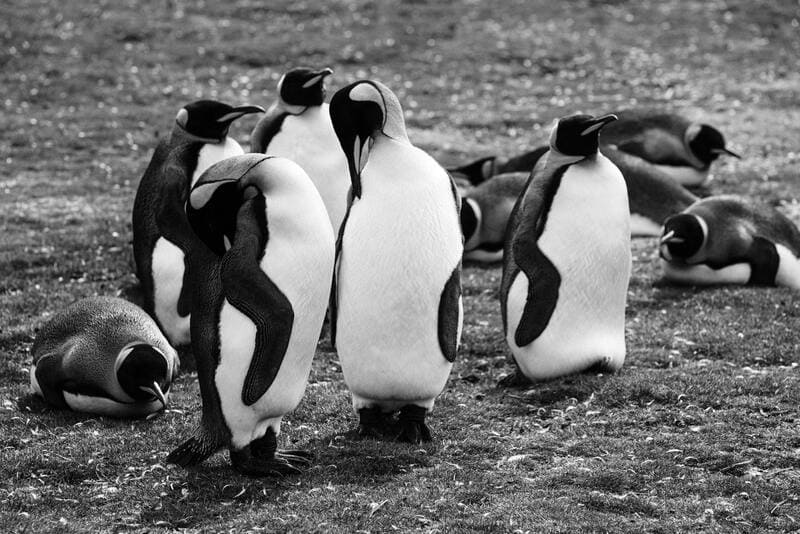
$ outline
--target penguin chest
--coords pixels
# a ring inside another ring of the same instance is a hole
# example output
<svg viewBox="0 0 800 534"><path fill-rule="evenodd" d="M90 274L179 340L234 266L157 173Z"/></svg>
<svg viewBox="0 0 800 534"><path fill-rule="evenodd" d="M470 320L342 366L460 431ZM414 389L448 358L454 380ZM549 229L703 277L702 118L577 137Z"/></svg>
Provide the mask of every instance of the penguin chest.
<svg viewBox="0 0 800 534"><path fill-rule="evenodd" d="M245 153L237 141L227 136L223 142L217 144L209 143L203 145L199 152L196 166L192 173L191 186L193 186L202 174L212 165L224 159Z"/></svg>
<svg viewBox="0 0 800 534"><path fill-rule="evenodd" d="M190 338L189 327L189 315L181 316L178 310L178 304L183 286L185 270L185 254L179 247L164 237L160 237L157 241L152 253L152 265L154 313L166 335L173 345L180 345L189 343Z"/></svg>

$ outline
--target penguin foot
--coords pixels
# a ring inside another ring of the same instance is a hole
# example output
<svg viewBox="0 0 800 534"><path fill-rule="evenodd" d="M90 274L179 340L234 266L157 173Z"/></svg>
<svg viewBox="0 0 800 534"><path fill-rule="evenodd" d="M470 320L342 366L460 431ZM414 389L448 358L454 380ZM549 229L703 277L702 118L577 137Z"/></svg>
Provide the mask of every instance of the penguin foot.
<svg viewBox="0 0 800 534"><path fill-rule="evenodd" d="M377 406L366 408L359 409L359 426L357 431L359 436L366 438L382 439L384 436L384 431L387 421L387 415Z"/></svg>
<svg viewBox="0 0 800 534"><path fill-rule="evenodd" d="M400 411L398 419L400 426L400 432L396 439L397 441L415 444L419 444L423 442L432 442L432 437L431 433L425 422L425 417L428 409L415 405L405 405Z"/></svg>
<svg viewBox="0 0 800 534"><path fill-rule="evenodd" d="M497 384L498 387L517 387L529 385L531 382L518 368L513 374L507 375L500 379Z"/></svg>
<svg viewBox="0 0 800 534"><path fill-rule="evenodd" d="M313 456L310 452L299 450L277 450L277 438L271 427L263 437L253 441L244 448L238 451L230 450L230 456L233 468L244 475L257 477L268 476L283 476L297 474L301 474L311 463Z"/></svg>

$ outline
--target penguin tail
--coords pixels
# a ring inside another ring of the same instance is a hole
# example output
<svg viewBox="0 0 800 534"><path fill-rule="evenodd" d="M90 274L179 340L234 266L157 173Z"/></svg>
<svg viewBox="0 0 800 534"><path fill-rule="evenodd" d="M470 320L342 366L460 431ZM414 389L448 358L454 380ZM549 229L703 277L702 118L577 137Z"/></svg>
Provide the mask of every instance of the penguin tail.
<svg viewBox="0 0 800 534"><path fill-rule="evenodd" d="M174 449L166 458L167 463L175 464L185 468L195 466L203 462L224 445L217 439L204 429L200 428L195 435Z"/></svg>

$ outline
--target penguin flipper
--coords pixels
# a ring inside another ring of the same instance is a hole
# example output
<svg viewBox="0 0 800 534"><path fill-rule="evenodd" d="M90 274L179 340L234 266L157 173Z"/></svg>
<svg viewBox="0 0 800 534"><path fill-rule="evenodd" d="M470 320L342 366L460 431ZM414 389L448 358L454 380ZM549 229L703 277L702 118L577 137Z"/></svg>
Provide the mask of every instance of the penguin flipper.
<svg viewBox="0 0 800 534"><path fill-rule="evenodd" d="M338 312L338 275L342 251L342 244L345 227L349 217L353 202L353 192L352 187L348 190L347 201L347 207L345 215L339 228L335 248L335 260L329 306L330 324L330 337L331 345L335 348L337 318Z"/></svg>
<svg viewBox="0 0 800 534"><path fill-rule="evenodd" d="M528 288L526 301L515 335L515 343L520 347L526 346L538 338L545 329L549 322L557 303L561 278L559 273L555 266L537 245L528 246L526 251L519 251L515 253L515 259L521 270L528 279Z"/></svg>
<svg viewBox="0 0 800 534"><path fill-rule="evenodd" d="M257 153L266 153L267 148L274 137L281 129L283 121L290 114L275 105L267 113L256 125L251 133L250 140L250 152Z"/></svg>
<svg viewBox="0 0 800 534"><path fill-rule="evenodd" d="M438 314L438 339L441 350L445 358L451 363L455 361L458 345L458 333L460 324L461 306L461 263L459 263L446 283L440 299Z"/></svg>
<svg viewBox="0 0 800 534"><path fill-rule="evenodd" d="M778 252L774 243L760 236L755 236L753 241L746 254L746 261L751 265L751 274L747 284L751 285L772 286L776 285L776 277L780 263L780 258Z"/></svg>

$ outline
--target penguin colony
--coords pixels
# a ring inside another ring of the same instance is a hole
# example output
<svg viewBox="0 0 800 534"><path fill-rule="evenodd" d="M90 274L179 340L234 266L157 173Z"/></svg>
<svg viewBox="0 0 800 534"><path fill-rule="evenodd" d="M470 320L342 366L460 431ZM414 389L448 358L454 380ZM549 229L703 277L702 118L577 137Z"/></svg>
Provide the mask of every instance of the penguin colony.
<svg viewBox="0 0 800 534"><path fill-rule="evenodd" d="M233 469L249 476L297 474L312 462L309 452L277 448L282 418L300 403L327 312L331 344L336 348L362 436L418 443L433 440L426 418L446 383L458 350L462 328L461 261L503 262L500 302L505 337L519 372L510 381L543 380L587 370L617 371L625 360L625 303L631 271L630 235L657 236L665 281L680 284L738 284L777 285L800 289L800 231L777 210L733 195L701 198L688 189L707 183L711 164L723 154L739 158L716 128L667 113L631 110L595 117L578 113L555 121L548 144L510 158L488 156L446 170L408 139L400 101L388 87L375 80L361 80L339 89L327 104L325 82L333 70L295 68L279 79L276 102L269 108L201 100L179 109L170 136L158 145L137 189L132 215L135 270L143 292L143 309L115 297L86 298L53 315L37 332L30 375L32 391L56 407L119 417L146 416L164 408L180 364L174 346L190 345L196 361L203 411L196 431L169 454L167 461L185 467L199 464L222 448L228 448ZM251 132L249 154L227 133L236 119L251 113L265 113Z"/></svg>

